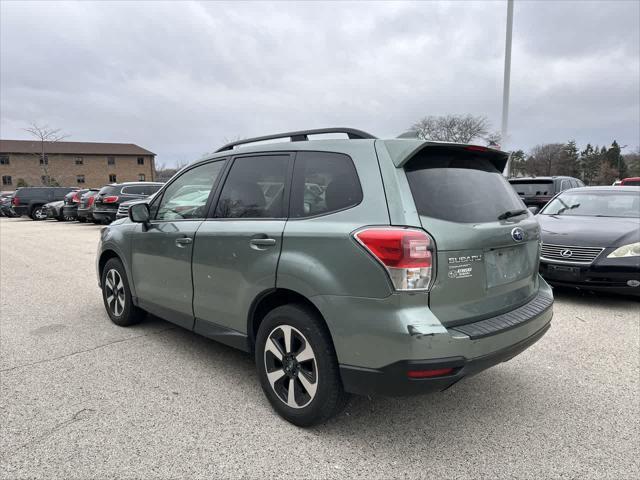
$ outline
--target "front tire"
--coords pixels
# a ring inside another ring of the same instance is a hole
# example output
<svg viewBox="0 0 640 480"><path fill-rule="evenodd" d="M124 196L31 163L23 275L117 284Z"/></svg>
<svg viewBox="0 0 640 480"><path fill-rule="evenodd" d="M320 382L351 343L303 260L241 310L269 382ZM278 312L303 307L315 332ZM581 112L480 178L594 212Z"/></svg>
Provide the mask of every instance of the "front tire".
<svg viewBox="0 0 640 480"><path fill-rule="evenodd" d="M105 308L112 322L120 326L129 326L138 323L143 319L145 312L134 305L132 301L131 291L128 282L125 269L121 261L116 258L112 258L106 262L102 272L101 284Z"/></svg>
<svg viewBox="0 0 640 480"><path fill-rule="evenodd" d="M341 411L347 403L348 396L343 389L336 356L330 336L321 318L311 309L303 305L293 304L277 307L266 315L259 328L256 339L255 360L262 388L273 408L281 417L298 426L305 427L324 422Z"/></svg>

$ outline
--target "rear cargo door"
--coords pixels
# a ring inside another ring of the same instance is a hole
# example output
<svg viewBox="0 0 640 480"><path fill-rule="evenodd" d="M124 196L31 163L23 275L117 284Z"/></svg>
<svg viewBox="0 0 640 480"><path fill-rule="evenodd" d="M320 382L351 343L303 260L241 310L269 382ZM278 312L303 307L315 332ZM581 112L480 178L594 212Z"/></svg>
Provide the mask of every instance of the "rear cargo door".
<svg viewBox="0 0 640 480"><path fill-rule="evenodd" d="M539 249L539 226L501 172L507 154L491 150L485 151L471 147L432 146L419 152L403 165L423 228L434 238L437 251L436 278L430 293L430 308L445 325L450 326L493 316L517 308L535 296L538 288L537 277Z"/></svg>

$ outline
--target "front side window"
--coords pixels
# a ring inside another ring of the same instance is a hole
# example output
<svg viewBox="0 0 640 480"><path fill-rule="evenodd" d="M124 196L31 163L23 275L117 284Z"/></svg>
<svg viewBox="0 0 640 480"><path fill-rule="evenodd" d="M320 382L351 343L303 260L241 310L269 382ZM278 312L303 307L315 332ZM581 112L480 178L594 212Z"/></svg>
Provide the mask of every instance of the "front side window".
<svg viewBox="0 0 640 480"><path fill-rule="evenodd" d="M289 155L262 155L236 158L221 193L215 212L215 218L281 218L285 217L284 198L284 188L289 161Z"/></svg>
<svg viewBox="0 0 640 480"><path fill-rule="evenodd" d="M5 185L12 185L12 177L10 176L2 176L2 184Z"/></svg>
<svg viewBox="0 0 640 480"><path fill-rule="evenodd" d="M110 183L114 183L117 182L117 176L114 174L110 174L109 177L109 181Z"/></svg>
<svg viewBox="0 0 640 480"><path fill-rule="evenodd" d="M325 214L345 209L359 204L363 197L360 183L352 159L348 155L326 152L300 152L296 155L291 197L291 217L299 218Z"/></svg>
<svg viewBox="0 0 640 480"><path fill-rule="evenodd" d="M166 188L157 206L152 207L156 220L200 219L206 217L206 206L211 191L223 169L225 161L217 161L198 166L186 171Z"/></svg>

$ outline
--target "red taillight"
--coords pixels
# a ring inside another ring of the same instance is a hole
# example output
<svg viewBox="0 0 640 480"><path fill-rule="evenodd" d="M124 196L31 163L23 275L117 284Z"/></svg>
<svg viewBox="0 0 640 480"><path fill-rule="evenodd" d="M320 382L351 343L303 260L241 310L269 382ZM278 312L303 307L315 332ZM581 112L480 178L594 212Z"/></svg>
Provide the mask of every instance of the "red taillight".
<svg viewBox="0 0 640 480"><path fill-rule="evenodd" d="M92 206L95 200L95 196L90 196L92 197L89 197L88 201L88 205L89 207Z"/></svg>
<svg viewBox="0 0 640 480"><path fill-rule="evenodd" d="M102 200L103 203L114 203L118 202L118 196L106 196L108 197L104 197Z"/></svg>
<svg viewBox="0 0 640 480"><path fill-rule="evenodd" d="M19 206L19 198L16 196L14 196L12 200L13 207L14 206Z"/></svg>
<svg viewBox="0 0 640 480"><path fill-rule="evenodd" d="M471 145L470 146L466 146L465 149L471 151L480 151L484 152L489 151L489 148L483 146Z"/></svg>
<svg viewBox="0 0 640 480"><path fill-rule="evenodd" d="M356 240L368 250L386 269L396 290L425 290L429 288L432 276L432 267L434 246L431 237L422 230L395 227L379 228L374 227L361 230L355 233Z"/></svg>
<svg viewBox="0 0 640 480"><path fill-rule="evenodd" d="M77 192L73 194L71 199L73 203L79 203L80 201L80 199Z"/></svg>
<svg viewBox="0 0 640 480"><path fill-rule="evenodd" d="M430 378L449 375L454 372L454 368L440 368L442 369L422 370L414 370L406 372L409 378Z"/></svg>

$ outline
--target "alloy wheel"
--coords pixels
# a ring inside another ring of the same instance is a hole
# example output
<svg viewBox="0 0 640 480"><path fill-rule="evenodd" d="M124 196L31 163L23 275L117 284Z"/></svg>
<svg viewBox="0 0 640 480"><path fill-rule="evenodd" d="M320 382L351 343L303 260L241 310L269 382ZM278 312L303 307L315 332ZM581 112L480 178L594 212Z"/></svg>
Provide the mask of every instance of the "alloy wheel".
<svg viewBox="0 0 640 480"><path fill-rule="evenodd" d="M123 281L118 271L114 269L112 269L107 272L105 279L105 296L108 308L113 315L119 317L123 313L125 306L125 294Z"/></svg>
<svg viewBox="0 0 640 480"><path fill-rule="evenodd" d="M302 408L308 405L315 397L318 385L318 371L315 353L305 336L297 329L288 325L279 325L273 329L267 338L264 350L264 361L267 378L271 387L281 401L291 408Z"/></svg>
<svg viewBox="0 0 640 480"><path fill-rule="evenodd" d="M38 219L40 220L45 219L47 218L47 214L43 208L37 208L34 212L34 216Z"/></svg>

